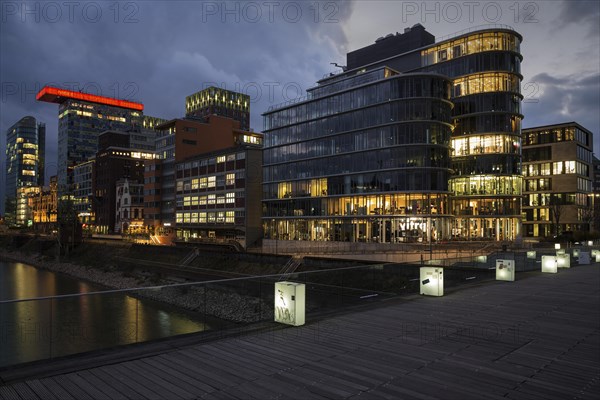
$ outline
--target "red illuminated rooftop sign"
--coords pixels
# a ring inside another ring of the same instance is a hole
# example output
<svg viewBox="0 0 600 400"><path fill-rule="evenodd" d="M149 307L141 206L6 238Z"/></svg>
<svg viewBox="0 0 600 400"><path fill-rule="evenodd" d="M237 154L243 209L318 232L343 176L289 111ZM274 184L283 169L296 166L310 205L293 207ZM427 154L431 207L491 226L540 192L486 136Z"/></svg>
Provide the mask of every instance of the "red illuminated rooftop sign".
<svg viewBox="0 0 600 400"><path fill-rule="evenodd" d="M138 103L124 100L90 94L63 89L47 86L43 87L35 98L39 101L42 101L56 103L60 103L67 99L73 99L100 104L130 109L134 110L143 111L144 107L142 103Z"/></svg>

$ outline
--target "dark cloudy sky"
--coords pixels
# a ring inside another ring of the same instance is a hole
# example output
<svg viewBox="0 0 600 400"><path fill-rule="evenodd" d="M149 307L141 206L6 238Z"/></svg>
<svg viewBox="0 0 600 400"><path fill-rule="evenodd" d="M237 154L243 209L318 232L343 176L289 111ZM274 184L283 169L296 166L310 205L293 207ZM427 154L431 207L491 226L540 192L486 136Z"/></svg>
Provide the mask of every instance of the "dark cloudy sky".
<svg viewBox="0 0 600 400"><path fill-rule="evenodd" d="M56 173L57 105L35 102L35 94L45 83L144 102L146 114L166 118L184 116L184 97L212 84L251 94L251 125L257 132L262 130L262 113L270 106L298 97L327 73L335 70L331 62L345 63L346 52L371 44L377 38L420 22L437 38L480 25L493 23L510 25L524 36L522 47L523 60L524 127L575 120L595 133L595 154L600 154L600 98L600 9L597 1L498 1L494 2L372 1L267 1L247 2L155 1L29 2L0 0L0 125L2 153L0 161L3 167L6 130L23 116L30 115L47 124L47 169L50 175ZM0 173L0 184L6 178Z"/></svg>

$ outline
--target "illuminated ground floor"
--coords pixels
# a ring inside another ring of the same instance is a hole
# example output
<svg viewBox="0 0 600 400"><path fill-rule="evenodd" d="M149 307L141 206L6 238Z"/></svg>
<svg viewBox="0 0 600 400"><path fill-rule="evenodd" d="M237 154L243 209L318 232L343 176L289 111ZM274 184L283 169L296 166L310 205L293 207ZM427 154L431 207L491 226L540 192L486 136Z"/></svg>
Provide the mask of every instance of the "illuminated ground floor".
<svg viewBox="0 0 600 400"><path fill-rule="evenodd" d="M356 242L393 243L411 243L444 241L455 239L474 240L478 239L495 240L514 240L520 233L520 219L516 217L477 217L457 218L453 216L439 214L427 216L396 216L353 218L273 218L264 220L263 224L265 239L291 240Z"/></svg>

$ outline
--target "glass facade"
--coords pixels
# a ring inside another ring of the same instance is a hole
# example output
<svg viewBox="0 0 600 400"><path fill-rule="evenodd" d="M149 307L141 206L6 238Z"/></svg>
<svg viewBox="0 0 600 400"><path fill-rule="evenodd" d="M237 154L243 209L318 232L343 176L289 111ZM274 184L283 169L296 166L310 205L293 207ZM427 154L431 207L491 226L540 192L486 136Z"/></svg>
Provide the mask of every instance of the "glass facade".
<svg viewBox="0 0 600 400"><path fill-rule="evenodd" d="M273 108L265 113L264 192L264 219L265 237L278 239L395 242L454 238L463 239L514 240L521 235L522 178L521 173L521 63L520 44L523 38L511 29L495 27L457 36L431 45L377 61L354 54L355 69L325 78L302 101ZM382 39L372 46L371 53L389 50L389 43ZM424 73L436 74L428 77Z"/></svg>
<svg viewBox="0 0 600 400"><path fill-rule="evenodd" d="M43 185L44 178L43 173L44 148L45 140L45 125L37 123L34 117L28 116L21 119L7 130L6 137L6 159L5 172L6 176L5 193L5 213L8 225L24 225L26 218L23 210L27 203L24 196L26 191L19 192L19 188Z"/></svg>
<svg viewBox="0 0 600 400"><path fill-rule="evenodd" d="M454 104L452 122L454 127L451 140L451 166L454 173L449 182L449 186L452 193L451 210L455 217L452 236L459 238L474 239L513 240L521 235L521 190L522 186L521 165L521 114L520 65L522 58L520 51L521 36L513 31L502 29L472 33L444 41L421 51L421 71L430 71L446 75L452 79L451 99Z"/></svg>
<svg viewBox="0 0 600 400"><path fill-rule="evenodd" d="M450 237L451 221L448 206L448 180L450 172L449 146L451 133L450 81L444 77L434 74L400 74L388 68L380 68L340 80L329 80L310 90L306 101L273 109L264 114L263 223L265 238L285 240L316 240L380 242L386 243L437 240Z"/></svg>
<svg viewBox="0 0 600 400"><path fill-rule="evenodd" d="M58 151L58 185L59 195L73 192L74 186L73 167L77 164L87 161L95 156L98 149L98 136L103 132L109 130L126 131L131 130L133 126L142 127L142 113L135 110L71 99L65 99L59 106Z"/></svg>

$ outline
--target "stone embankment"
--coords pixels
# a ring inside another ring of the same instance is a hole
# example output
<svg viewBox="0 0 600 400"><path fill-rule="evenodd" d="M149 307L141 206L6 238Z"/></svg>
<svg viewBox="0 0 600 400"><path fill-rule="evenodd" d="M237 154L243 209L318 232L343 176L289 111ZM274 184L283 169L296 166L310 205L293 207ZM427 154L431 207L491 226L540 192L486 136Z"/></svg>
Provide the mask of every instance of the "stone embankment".
<svg viewBox="0 0 600 400"><path fill-rule="evenodd" d="M102 269L63 262L49 261L40 256L14 252L10 252L0 249L0 258L12 261L25 263L38 268L67 275L78 280L83 280L112 289L143 288L132 292L132 296L155 300L188 310L235 322L253 322L272 318L273 310L271 303L252 295L239 293L234 284L228 287L215 284L176 284L163 280L157 280L148 276L134 274L109 267ZM237 286L242 286L240 281Z"/></svg>

